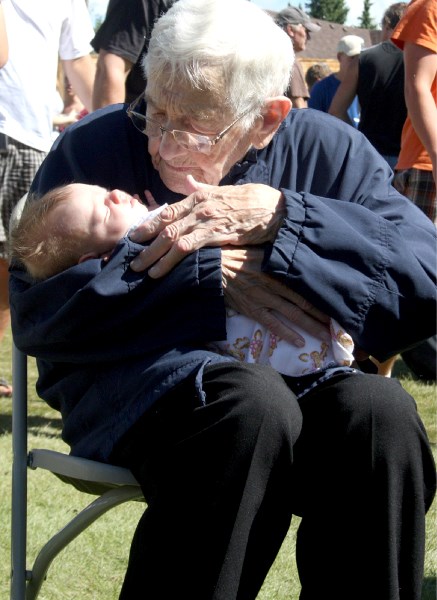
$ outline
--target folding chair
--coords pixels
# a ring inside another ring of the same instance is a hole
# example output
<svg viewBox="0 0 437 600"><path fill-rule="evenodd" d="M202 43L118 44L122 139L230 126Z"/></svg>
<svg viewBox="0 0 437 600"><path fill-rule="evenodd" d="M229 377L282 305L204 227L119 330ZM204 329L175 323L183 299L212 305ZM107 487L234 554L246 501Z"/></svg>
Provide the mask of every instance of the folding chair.
<svg viewBox="0 0 437 600"><path fill-rule="evenodd" d="M51 562L68 544L108 510L129 500L144 500L140 486L129 470L44 449L34 449L27 453L27 356L21 352L13 345L12 352L13 407L12 424L13 463L12 472L11 572L11 600L32 600L36 599ZM40 468L50 471L65 482L71 484L79 490L99 496L72 519L41 548L31 569L26 569L27 513L27 471L29 467L33 469Z"/></svg>

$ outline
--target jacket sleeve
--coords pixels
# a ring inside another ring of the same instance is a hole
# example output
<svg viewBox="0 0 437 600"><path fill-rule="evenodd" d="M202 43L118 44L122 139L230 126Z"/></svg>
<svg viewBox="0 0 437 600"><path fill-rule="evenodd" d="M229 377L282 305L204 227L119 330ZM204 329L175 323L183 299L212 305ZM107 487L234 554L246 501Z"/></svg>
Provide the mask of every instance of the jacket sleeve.
<svg viewBox="0 0 437 600"><path fill-rule="evenodd" d="M287 284L341 324L353 337L356 345L382 360L436 333L437 290L436 285L436 227L409 199L401 195L391 186L392 174L385 162L361 134L341 123L333 122L329 116L319 115L330 130L330 135L320 142L320 134L311 140L312 123L305 123L305 138L293 131L294 161L300 165L295 173L282 168L280 186L285 196L286 216L274 244L267 251L264 266L265 270L283 279Z"/></svg>
<svg viewBox="0 0 437 600"><path fill-rule="evenodd" d="M205 249L189 256L165 278L153 281L146 273L134 273L129 267L129 262L141 247L124 238L118 245L112 258L106 265L98 259L89 260L42 282L32 284L26 273L14 267L11 272L11 316L14 340L18 348L29 354L46 360L89 365L94 362L128 360L136 356L157 356L160 352L183 345L197 344L225 337L225 314L221 282L220 249Z"/></svg>

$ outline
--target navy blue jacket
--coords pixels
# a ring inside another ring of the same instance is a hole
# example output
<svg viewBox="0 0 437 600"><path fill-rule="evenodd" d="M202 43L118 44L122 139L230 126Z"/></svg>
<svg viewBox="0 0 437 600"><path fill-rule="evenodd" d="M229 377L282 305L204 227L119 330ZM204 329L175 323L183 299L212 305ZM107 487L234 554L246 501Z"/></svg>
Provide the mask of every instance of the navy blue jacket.
<svg viewBox="0 0 437 600"><path fill-rule="evenodd" d="M392 171L362 134L333 117L311 109L292 111L266 149L250 151L243 161L235 165L220 184L263 183L284 191L287 213L275 242L266 246L263 270L276 276L346 328L358 346L383 359L435 333L436 296L436 229L430 220L391 186ZM178 381L192 375L201 401L201 370L205 363L224 359L202 349L203 342L225 337L225 324L219 249L206 248L188 257L166 278L154 281L146 275L130 272L126 255L131 256L142 248L123 238L115 255L104 268L99 260L88 261L37 285L16 265L11 270L11 310L14 339L19 348L38 357L39 372L38 393L63 413L64 437L74 453L106 460L115 442L157 398ZM172 202L181 198L164 187L148 156L146 138L133 127L120 104L100 110L67 129L57 141L35 178L32 191L43 192L59 184L75 181L122 189L141 195L148 188L159 202Z"/></svg>

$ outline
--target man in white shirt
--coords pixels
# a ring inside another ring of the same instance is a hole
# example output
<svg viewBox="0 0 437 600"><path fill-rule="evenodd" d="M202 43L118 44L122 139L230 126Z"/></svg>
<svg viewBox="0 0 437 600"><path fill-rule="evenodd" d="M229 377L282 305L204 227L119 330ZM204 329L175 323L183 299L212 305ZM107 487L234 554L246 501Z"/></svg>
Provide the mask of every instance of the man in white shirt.
<svg viewBox="0 0 437 600"><path fill-rule="evenodd" d="M9 321L7 244L9 220L13 209L20 198L27 192L36 172L52 143L53 98L56 87L58 61L60 58L65 73L86 108L91 111L92 93L95 68L90 53L92 49L90 43L94 33L85 0L5 0L1 3L4 10L9 42L9 58L7 63L0 71L0 206L1 210L0 231L0 344ZM10 396L12 391L7 383L0 379L0 396Z"/></svg>

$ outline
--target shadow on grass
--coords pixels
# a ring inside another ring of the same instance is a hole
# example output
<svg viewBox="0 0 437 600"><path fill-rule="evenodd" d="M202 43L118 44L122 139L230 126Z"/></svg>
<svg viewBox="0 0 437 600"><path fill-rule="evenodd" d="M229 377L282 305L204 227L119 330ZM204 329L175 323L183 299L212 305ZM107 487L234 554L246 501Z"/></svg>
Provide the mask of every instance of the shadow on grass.
<svg viewBox="0 0 437 600"><path fill-rule="evenodd" d="M29 416L27 421L28 425L27 429L29 433L40 436L53 437L54 434L59 435L62 429L62 422L61 418L55 418L39 416ZM12 434L12 416L8 414L0 414L0 434Z"/></svg>

